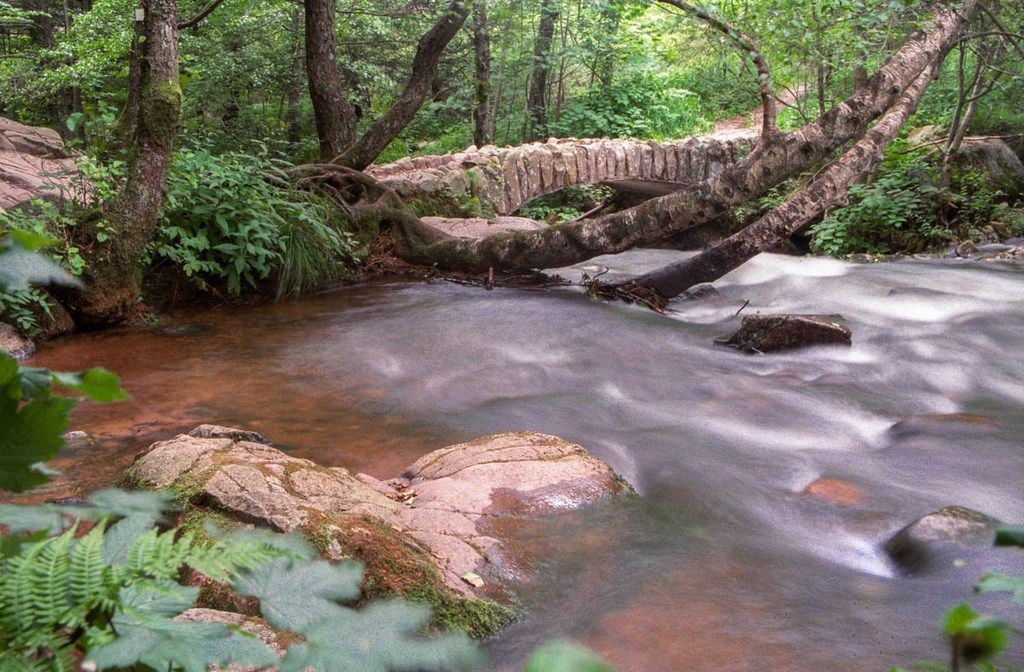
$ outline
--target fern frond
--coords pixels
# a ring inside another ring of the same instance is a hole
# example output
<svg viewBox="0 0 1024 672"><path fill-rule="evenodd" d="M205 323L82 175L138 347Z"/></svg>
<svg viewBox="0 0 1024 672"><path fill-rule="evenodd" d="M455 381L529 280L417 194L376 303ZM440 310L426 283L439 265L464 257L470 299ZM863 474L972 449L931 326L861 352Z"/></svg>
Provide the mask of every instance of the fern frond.
<svg viewBox="0 0 1024 672"><path fill-rule="evenodd" d="M71 628L77 628L86 624L89 614L98 607L107 607L112 610L112 603L105 601L116 595L116 589L112 590L107 581L107 567L103 553L105 525L100 523L78 541L71 552L69 568L69 591L68 608L62 619L62 625Z"/></svg>
<svg viewBox="0 0 1024 672"><path fill-rule="evenodd" d="M22 628L32 626L48 632L60 625L69 605L70 581L69 569L71 545L74 539L75 527L63 534L40 543L41 551L36 562L32 564L31 571L33 610L33 618L31 622L22 621Z"/></svg>

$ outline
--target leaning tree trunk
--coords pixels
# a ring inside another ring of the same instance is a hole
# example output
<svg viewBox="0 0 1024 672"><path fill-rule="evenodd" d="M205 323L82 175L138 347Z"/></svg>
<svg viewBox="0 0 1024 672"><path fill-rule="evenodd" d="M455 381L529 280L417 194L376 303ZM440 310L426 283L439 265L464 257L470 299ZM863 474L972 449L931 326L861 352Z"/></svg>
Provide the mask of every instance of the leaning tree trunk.
<svg viewBox="0 0 1024 672"><path fill-rule="evenodd" d="M643 296L642 288L653 290L660 300L671 299L697 284L716 280L758 254L784 247L789 237L839 202L853 183L875 167L886 147L893 141L908 118L913 113L941 63L938 57L904 92L900 98L878 121L875 126L797 195L742 230L709 248L696 256L643 275L616 287L622 293L636 292Z"/></svg>
<svg viewBox="0 0 1024 672"><path fill-rule="evenodd" d="M555 3L559 0L542 0L538 30L534 46L533 65L528 92L527 105L531 117L530 139L535 140L546 134L547 126L547 98L548 78L550 71L550 54L555 24L559 16L559 10Z"/></svg>
<svg viewBox="0 0 1024 672"><path fill-rule="evenodd" d="M479 147L495 143L496 122L492 100L490 38L487 14L487 0L475 0L473 7L473 36L475 56L474 81L474 103L473 118L474 130L473 135L475 144Z"/></svg>
<svg viewBox="0 0 1024 672"><path fill-rule="evenodd" d="M83 274L86 291L72 307L81 324L110 324L123 320L138 300L142 276L141 260L158 222L181 106L181 91L179 81L178 35L175 0L144 0L143 43L140 104L127 178L106 217L106 242L96 241L97 225L82 224L81 234L87 237L82 248L88 250L86 268Z"/></svg>
<svg viewBox="0 0 1024 672"><path fill-rule="evenodd" d="M601 254L616 253L638 246L655 244L676 233L712 221L733 207L760 196L772 187L807 170L846 143L862 136L869 124L880 117L939 55L945 53L954 41L960 26L976 5L976 0L964 0L957 6L942 5L935 9L925 28L914 32L861 89L814 121L797 130L765 138L750 154L724 170L717 176L626 210L598 218L548 227L538 231L507 233L477 239L440 236L421 227L399 226L395 237L399 252L410 261L470 272L486 272L489 267L501 270L522 270L557 267L576 263Z"/></svg>
<svg viewBox="0 0 1024 672"><path fill-rule="evenodd" d="M343 154L354 142L358 116L346 96L336 60L334 27L335 13L334 0L304 0L306 68L310 94L320 146L320 159L326 162L333 160Z"/></svg>
<svg viewBox="0 0 1024 672"><path fill-rule="evenodd" d="M445 49L461 28L469 13L469 0L455 0L431 28L419 41L412 65L410 77L403 91L387 111L367 129L363 136L334 162L361 171L371 164L387 146L411 121L425 100L435 76L440 59Z"/></svg>

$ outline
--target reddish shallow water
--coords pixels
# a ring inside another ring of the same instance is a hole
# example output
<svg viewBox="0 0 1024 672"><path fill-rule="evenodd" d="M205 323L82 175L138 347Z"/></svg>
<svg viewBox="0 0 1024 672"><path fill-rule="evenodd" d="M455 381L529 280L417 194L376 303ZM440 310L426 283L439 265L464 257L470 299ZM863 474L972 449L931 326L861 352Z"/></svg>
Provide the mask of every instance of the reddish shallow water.
<svg viewBox="0 0 1024 672"><path fill-rule="evenodd" d="M911 579L896 572L880 547L893 531L926 512L957 503L1014 523L1024 521L1024 341L1024 273L979 264L909 263L856 266L835 262L764 256L718 283L720 299L681 303L672 317L586 299L570 291L480 290L451 285L401 284L364 286L256 309L181 315L159 328L86 335L45 346L34 363L67 370L100 364L118 373L135 399L122 405L81 405L72 424L95 434L103 446L62 455L65 472L42 496L77 494L107 484L144 446L207 421L256 430L293 455L389 477L429 450L478 435L526 428L579 441L635 484L643 499L515 526L510 544L533 578L519 590L530 614L488 644L494 670L520 670L530 651L550 636L575 637L599 651L624 672L874 670L945 655L936 622L942 609L962 599L1007 615L1020 614L1002 597L977 598L971 589L983 566L945 567ZM747 300L747 312L843 313L854 331L853 349L825 348L751 358L713 345L712 338L736 326L735 311ZM661 263L674 253L641 252L606 260L615 273L634 273ZM833 504L799 492L821 476L836 478L847 501ZM1019 556L1002 554L991 561L1024 573Z"/></svg>

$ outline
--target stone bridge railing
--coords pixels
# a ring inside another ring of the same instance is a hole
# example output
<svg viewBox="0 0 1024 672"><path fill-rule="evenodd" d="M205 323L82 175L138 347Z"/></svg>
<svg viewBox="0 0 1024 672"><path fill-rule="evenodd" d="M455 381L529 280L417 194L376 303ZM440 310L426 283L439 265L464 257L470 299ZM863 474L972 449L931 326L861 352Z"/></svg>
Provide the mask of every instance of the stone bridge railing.
<svg viewBox="0 0 1024 672"><path fill-rule="evenodd" d="M565 139L505 148L490 146L479 148L473 147L456 154L402 159L394 163L373 166L366 171L394 190L422 216L493 218L512 214L527 202L570 186L628 179L674 182L683 184L697 182L715 175L749 149L754 135L744 130L663 142L614 139Z"/></svg>

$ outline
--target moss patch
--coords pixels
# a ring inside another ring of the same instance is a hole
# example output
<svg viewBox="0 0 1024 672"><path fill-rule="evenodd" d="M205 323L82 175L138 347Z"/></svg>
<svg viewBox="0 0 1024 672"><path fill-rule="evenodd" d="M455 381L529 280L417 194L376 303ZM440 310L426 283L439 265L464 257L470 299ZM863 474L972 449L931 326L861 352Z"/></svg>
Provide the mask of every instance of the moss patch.
<svg viewBox="0 0 1024 672"><path fill-rule="evenodd" d="M369 517L336 517L328 524L336 530L334 537L341 545L344 552L364 562L365 570L363 582L364 600L381 597L400 597L415 602L429 605L434 610L430 630L460 630L476 638L489 637L514 619L518 613L513 609L489 600L465 597L449 587L424 552L405 535L376 519Z"/></svg>

